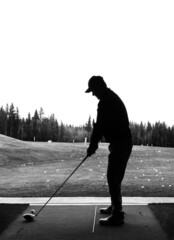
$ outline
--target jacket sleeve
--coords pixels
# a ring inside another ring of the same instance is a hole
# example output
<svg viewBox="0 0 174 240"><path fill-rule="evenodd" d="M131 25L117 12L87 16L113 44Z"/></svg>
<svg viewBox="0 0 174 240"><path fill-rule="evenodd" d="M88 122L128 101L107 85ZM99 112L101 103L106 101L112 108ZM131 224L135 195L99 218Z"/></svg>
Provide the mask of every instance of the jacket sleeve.
<svg viewBox="0 0 174 240"><path fill-rule="evenodd" d="M97 119L96 124L95 122L91 138L90 145L89 147L95 150L98 148L98 143L101 139L103 134L102 129L102 117L100 112L100 108L98 108Z"/></svg>

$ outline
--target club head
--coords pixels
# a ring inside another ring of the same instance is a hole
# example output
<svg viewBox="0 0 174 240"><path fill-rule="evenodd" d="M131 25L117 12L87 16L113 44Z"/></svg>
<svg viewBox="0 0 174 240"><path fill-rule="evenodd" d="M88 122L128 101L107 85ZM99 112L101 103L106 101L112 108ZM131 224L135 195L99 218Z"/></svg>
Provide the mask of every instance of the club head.
<svg viewBox="0 0 174 240"><path fill-rule="evenodd" d="M30 222L34 221L35 217L35 215L31 213L27 213L23 215L23 217L26 221Z"/></svg>

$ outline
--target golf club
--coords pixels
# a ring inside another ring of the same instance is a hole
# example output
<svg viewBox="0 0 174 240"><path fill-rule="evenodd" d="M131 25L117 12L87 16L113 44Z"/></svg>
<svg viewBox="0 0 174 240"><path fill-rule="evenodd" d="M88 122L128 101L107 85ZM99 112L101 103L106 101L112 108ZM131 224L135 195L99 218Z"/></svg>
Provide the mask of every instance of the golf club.
<svg viewBox="0 0 174 240"><path fill-rule="evenodd" d="M82 161L73 171L67 178L59 187L54 193L47 201L40 209L35 215L35 211L33 210L31 210L31 213L27 213L23 215L23 217L26 221L30 222L34 221L34 220L43 209L48 203L56 194L63 186L74 173L81 165L87 158L89 156L87 155Z"/></svg>

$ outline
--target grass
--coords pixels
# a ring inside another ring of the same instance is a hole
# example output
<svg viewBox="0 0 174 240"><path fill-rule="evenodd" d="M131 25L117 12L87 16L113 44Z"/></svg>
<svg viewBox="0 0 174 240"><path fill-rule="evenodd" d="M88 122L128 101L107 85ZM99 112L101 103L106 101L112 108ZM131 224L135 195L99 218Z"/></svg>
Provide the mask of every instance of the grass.
<svg viewBox="0 0 174 240"><path fill-rule="evenodd" d="M1 180L0 189L0 197L46 197L50 196L75 168L85 156L87 147L82 143L43 143L25 142L0 135L0 176ZM173 177L174 167L174 148L147 147L141 146L134 146L124 179L123 184L122 192L124 196L138 196L151 197L155 196L164 197L174 197L174 181ZM61 190L58 196L109 196L106 175L108 149L108 144L100 144L99 151L84 163ZM149 206L155 215L170 240L174 239L174 204L150 204ZM21 213L25 210L28 205L14 204L0 204L0 233Z"/></svg>
<svg viewBox="0 0 174 240"><path fill-rule="evenodd" d="M173 240L174 238L174 208L174 204L149 204L149 206L152 211L156 217L165 233L166 233L169 240Z"/></svg>
<svg viewBox="0 0 174 240"><path fill-rule="evenodd" d="M28 204L0 204L0 234L17 218L28 206Z"/></svg>
<svg viewBox="0 0 174 240"><path fill-rule="evenodd" d="M85 156L87 147L84 143L53 143L25 142L0 135L0 174L1 178L0 193L0 197L49 197L76 167ZM173 177L174 167L173 161L174 157L174 148L162 148L154 147L134 146L132 153L123 182L122 192L124 196L138 196L151 197L155 196L170 197L174 197L174 181ZM60 191L58 196L109 196L106 175L108 148L108 144L100 144L97 153L87 160L77 171Z"/></svg>

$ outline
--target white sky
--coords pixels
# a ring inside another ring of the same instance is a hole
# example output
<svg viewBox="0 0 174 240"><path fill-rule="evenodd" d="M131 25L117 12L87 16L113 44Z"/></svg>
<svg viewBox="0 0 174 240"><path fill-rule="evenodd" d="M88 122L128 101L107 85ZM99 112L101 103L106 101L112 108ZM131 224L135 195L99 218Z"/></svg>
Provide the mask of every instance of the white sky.
<svg viewBox="0 0 174 240"><path fill-rule="evenodd" d="M81 125L87 122L89 115L95 118L98 101L90 94L85 94L88 80L92 75L99 75L103 76L108 86L112 89L121 97L125 104L131 121L140 122L147 122L164 121L169 125L174 125L173 112L174 96L173 92L174 68L174 1L149 0L144 1L88 0L40 1L36 0L24 1L13 1L0 0L0 105L5 107L6 103L14 103L15 107L19 107L21 117L26 117L29 111L33 116L35 109L43 108L47 117L53 112L59 121L70 124Z"/></svg>

